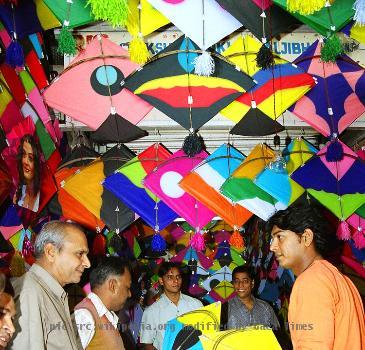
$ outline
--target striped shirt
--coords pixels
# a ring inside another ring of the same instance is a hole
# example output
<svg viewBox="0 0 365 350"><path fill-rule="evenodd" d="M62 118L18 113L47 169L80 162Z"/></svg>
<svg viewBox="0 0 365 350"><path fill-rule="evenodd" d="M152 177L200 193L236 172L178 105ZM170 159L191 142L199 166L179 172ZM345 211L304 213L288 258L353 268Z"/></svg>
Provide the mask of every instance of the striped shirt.
<svg viewBox="0 0 365 350"><path fill-rule="evenodd" d="M262 300L256 298L252 296L254 303L253 308L250 310L242 303L238 296L236 296L228 301L228 316L227 329L238 329L258 325L262 325L269 328L276 329L280 328L278 320L272 307L266 302Z"/></svg>

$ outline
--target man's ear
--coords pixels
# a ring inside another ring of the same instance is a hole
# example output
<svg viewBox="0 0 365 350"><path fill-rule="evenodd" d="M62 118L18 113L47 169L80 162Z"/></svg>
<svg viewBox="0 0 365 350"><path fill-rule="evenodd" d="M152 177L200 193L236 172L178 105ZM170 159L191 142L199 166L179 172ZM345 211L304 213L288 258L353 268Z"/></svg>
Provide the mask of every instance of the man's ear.
<svg viewBox="0 0 365 350"><path fill-rule="evenodd" d="M159 277L158 279L160 286L163 286L163 281L162 277Z"/></svg>
<svg viewBox="0 0 365 350"><path fill-rule="evenodd" d="M308 228L306 229L305 229L303 233L302 238L304 241L305 246L308 247L312 244L314 238L314 234L312 230Z"/></svg>
<svg viewBox="0 0 365 350"><path fill-rule="evenodd" d="M108 283L109 290L113 293L115 293L117 289L117 282L115 278L109 278Z"/></svg>
<svg viewBox="0 0 365 350"><path fill-rule="evenodd" d="M44 255L48 261L53 262L55 261L56 252L57 254L58 250L52 243L46 243L44 247Z"/></svg>

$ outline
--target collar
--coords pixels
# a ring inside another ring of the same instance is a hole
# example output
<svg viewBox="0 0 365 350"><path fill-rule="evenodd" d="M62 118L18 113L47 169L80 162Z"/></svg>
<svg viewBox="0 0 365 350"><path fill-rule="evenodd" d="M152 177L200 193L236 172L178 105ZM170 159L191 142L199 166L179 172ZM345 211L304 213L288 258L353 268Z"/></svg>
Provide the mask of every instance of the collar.
<svg viewBox="0 0 365 350"><path fill-rule="evenodd" d="M117 315L112 311L107 309L100 298L95 293L91 292L86 296L92 301L99 316L100 317L101 317L105 315L113 325L115 328L117 325L119 320Z"/></svg>
<svg viewBox="0 0 365 350"><path fill-rule="evenodd" d="M42 267L36 263L35 263L31 266L30 271L31 271L35 274L41 279L42 279L52 292L60 299L61 299L64 303L67 298L67 294L63 288L55 278L46 270Z"/></svg>
<svg viewBox="0 0 365 350"><path fill-rule="evenodd" d="M167 294L163 293L160 298L164 302L168 304L171 303L175 305L166 295ZM180 292L180 296L178 301L178 305L183 299L183 293Z"/></svg>

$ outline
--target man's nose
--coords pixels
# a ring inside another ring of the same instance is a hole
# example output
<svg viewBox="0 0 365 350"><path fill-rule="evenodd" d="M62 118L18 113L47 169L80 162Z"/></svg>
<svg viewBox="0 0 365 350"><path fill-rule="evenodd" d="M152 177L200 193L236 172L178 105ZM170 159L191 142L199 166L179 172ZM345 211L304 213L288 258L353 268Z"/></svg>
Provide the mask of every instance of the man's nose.
<svg viewBox="0 0 365 350"><path fill-rule="evenodd" d="M274 252L276 251L278 246L277 245L277 239L276 241L275 237L271 239L270 246L270 251Z"/></svg>
<svg viewBox="0 0 365 350"><path fill-rule="evenodd" d="M83 261L83 265L85 268L89 268L91 265L89 258L88 259L87 255L84 255Z"/></svg>

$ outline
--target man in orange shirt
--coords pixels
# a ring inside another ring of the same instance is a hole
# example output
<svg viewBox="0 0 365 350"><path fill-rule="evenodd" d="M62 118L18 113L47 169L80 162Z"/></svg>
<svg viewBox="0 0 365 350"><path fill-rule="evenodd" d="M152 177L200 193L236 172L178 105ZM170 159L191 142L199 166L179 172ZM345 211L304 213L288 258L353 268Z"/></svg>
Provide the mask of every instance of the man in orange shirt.
<svg viewBox="0 0 365 350"><path fill-rule="evenodd" d="M297 277L291 293L288 317L288 324L294 349L323 350L329 349L340 350L346 349L357 350L365 349L365 333L364 310L361 298L356 288L350 279L340 273L335 266L322 258L330 248L335 237L328 224L318 209L306 205L293 207L278 212L271 217L268 222L268 229L271 233L272 239L270 247L282 267L291 269Z"/></svg>

